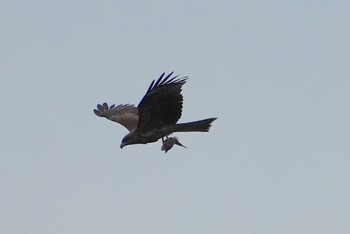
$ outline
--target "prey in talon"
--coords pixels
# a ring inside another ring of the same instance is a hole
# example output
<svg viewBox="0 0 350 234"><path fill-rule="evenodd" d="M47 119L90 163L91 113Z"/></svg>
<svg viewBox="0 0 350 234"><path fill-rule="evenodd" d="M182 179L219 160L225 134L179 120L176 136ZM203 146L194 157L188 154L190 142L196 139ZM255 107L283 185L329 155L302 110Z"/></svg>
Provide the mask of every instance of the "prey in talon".
<svg viewBox="0 0 350 234"><path fill-rule="evenodd" d="M164 140L163 138L175 132L208 132L212 124L217 118L208 118L200 120L182 123L177 123L182 115L183 102L182 87L187 82L187 77L179 77L172 72L166 76L164 72L158 79L152 81L149 87L137 107L129 104L109 105L106 103L98 104L94 112L98 117L103 117L122 125L130 132L121 141L120 148L130 145L139 144L145 144L157 142L161 137L163 140L163 145L164 151L168 151L175 144L182 146L176 138L168 137ZM121 88L128 88L127 84ZM131 89L131 94L134 89Z"/></svg>
<svg viewBox="0 0 350 234"><path fill-rule="evenodd" d="M177 137L171 137L165 136L166 139L164 141L164 137L162 137L162 142L163 144L161 150L166 152L170 150L175 144L181 146L185 148L187 148L187 147L183 145L179 142Z"/></svg>

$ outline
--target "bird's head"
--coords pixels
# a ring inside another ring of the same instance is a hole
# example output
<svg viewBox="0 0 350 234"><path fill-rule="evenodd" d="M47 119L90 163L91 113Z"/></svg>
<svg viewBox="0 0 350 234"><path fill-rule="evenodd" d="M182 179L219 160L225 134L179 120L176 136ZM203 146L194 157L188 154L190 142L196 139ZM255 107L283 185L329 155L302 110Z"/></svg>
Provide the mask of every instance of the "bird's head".
<svg viewBox="0 0 350 234"><path fill-rule="evenodd" d="M126 135L122 140L120 147L121 149L125 146L127 145L136 144L137 142L136 143L134 134L130 133Z"/></svg>

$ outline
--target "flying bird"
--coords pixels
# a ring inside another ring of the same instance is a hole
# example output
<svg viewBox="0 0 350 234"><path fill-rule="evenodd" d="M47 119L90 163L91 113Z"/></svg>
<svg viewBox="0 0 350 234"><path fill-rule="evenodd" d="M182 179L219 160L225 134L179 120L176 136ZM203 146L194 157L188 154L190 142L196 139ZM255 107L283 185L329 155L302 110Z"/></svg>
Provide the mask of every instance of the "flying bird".
<svg viewBox="0 0 350 234"><path fill-rule="evenodd" d="M137 107L129 104L113 105L110 106L106 103L98 104L94 112L97 116L106 118L122 125L130 131L122 140L120 147L135 144L145 144L155 142L162 138L163 147L166 152L175 144L182 145L176 140L167 136L175 132L208 132L212 122L218 118L211 118L185 123L177 123L182 114L183 101L182 90L182 86L186 83L187 77L178 78L178 76L172 76L173 72L166 76L164 72L157 80L153 80L144 96Z"/></svg>

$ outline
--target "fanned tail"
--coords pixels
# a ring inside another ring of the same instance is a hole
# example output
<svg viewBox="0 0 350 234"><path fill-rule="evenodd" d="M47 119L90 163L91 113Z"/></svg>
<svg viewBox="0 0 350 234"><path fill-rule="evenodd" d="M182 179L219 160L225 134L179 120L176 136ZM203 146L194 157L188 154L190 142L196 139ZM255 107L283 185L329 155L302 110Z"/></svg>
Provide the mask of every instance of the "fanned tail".
<svg viewBox="0 0 350 234"><path fill-rule="evenodd" d="M209 118L207 119L196 121L186 123L176 124L176 132L208 132L212 122L218 118Z"/></svg>

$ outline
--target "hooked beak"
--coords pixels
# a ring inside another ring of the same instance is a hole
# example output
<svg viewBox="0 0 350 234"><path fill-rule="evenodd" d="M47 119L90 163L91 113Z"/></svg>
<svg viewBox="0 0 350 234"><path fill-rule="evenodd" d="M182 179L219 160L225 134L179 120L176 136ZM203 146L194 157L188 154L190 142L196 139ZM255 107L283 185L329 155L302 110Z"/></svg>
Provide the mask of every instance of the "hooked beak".
<svg viewBox="0 0 350 234"><path fill-rule="evenodd" d="M121 149L126 145L124 143L121 143L120 147Z"/></svg>

